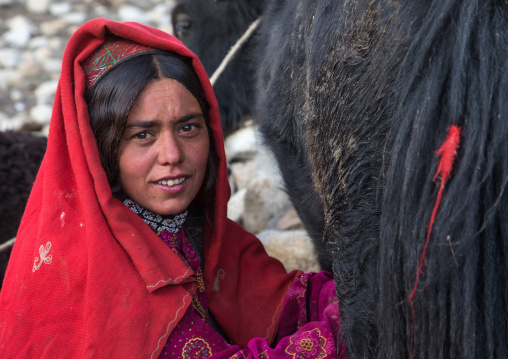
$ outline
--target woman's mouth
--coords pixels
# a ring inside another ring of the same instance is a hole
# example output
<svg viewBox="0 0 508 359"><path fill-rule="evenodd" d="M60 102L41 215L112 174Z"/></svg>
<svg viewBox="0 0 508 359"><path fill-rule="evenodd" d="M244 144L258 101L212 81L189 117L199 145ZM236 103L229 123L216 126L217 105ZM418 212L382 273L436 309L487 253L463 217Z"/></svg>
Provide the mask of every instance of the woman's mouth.
<svg viewBox="0 0 508 359"><path fill-rule="evenodd" d="M179 178L172 180L162 180L157 182L158 184L171 187L182 183L185 179L185 177L181 177L183 178Z"/></svg>

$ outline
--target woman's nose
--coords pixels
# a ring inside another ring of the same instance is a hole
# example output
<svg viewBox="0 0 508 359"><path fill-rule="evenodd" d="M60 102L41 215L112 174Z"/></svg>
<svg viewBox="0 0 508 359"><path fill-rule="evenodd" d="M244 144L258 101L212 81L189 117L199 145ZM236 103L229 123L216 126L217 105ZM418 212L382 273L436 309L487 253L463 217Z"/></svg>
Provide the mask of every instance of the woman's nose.
<svg viewBox="0 0 508 359"><path fill-rule="evenodd" d="M158 160L159 164L164 165L168 164L173 165L183 162L184 158L184 152L181 145L176 137L173 134L165 133L160 136L159 140L158 153Z"/></svg>

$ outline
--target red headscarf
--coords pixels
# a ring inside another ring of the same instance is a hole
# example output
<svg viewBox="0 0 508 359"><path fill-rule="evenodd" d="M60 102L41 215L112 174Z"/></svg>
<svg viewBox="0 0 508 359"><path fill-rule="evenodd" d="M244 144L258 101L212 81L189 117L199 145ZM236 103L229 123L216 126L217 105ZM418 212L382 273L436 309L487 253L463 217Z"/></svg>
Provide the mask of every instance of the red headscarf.
<svg viewBox="0 0 508 359"><path fill-rule="evenodd" d="M140 218L113 196L101 164L84 97L85 81L82 63L112 34L155 48L174 52L193 58L193 66L200 80L210 107L210 125L220 162L213 220L214 226L205 226L205 260L204 273L210 309L225 332L233 342L244 346L253 337L273 338L286 292L299 272L286 273L280 262L267 256L259 240L226 218L227 202L230 196L222 134L216 100L206 74L198 59L175 38L161 31L135 23L116 23L102 18L85 23L70 39L64 55L61 75L55 99L46 154L29 199L13 250L0 297L0 358L109 357L157 357L169 335L188 307L197 284L194 274L152 231Z"/></svg>

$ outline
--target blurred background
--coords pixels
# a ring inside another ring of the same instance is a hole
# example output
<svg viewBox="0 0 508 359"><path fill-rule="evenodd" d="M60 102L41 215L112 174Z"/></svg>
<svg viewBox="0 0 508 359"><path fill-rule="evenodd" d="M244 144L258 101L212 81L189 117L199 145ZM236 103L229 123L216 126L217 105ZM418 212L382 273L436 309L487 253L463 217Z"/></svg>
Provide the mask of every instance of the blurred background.
<svg viewBox="0 0 508 359"><path fill-rule="evenodd" d="M60 73L64 49L70 37L76 29L88 20L101 17L117 21L134 21L155 27L172 34L171 11L177 0L153 0L141 1L119 0L71 0L67 1L33 0L0 0L0 131L29 132L36 136L47 136L54 97ZM242 127L227 136L225 143L230 172L232 195L228 209L228 217L239 223L262 240L269 254L280 259L288 270L298 268L307 272L320 270L311 241L303 227L284 190L282 180L271 154L264 148L253 121L246 119Z"/></svg>
<svg viewBox="0 0 508 359"><path fill-rule="evenodd" d="M101 17L119 21L134 21L153 26L167 32L172 33L170 13L174 1L155 0L141 1L111 0L70 0L61 2L50 0L0 0L0 131L13 130L36 131L47 135L53 100L60 72L63 53L68 40L77 28L90 19Z"/></svg>

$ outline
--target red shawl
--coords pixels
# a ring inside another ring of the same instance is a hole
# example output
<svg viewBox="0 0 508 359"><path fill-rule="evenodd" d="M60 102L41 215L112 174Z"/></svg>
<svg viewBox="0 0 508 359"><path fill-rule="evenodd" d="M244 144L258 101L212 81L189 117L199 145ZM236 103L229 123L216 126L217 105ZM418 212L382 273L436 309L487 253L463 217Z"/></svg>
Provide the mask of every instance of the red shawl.
<svg viewBox="0 0 508 359"><path fill-rule="evenodd" d="M205 279L210 309L232 342L243 345L253 337L273 338L286 292L299 272L286 273L280 262L268 256L257 239L226 218L227 203L230 193L217 103L207 76L199 60L174 37L158 30L135 23L116 23L102 18L85 23L70 39L64 55L61 75L55 99L46 153L28 202L13 250L0 297L0 358L109 357L157 357L164 346L169 334L186 311L197 285L194 274L152 231L138 216L113 197L100 161L84 98L85 85L82 63L101 44L109 33L155 48L176 52L193 58L193 65L203 87L210 106L210 121L217 152L220 158L213 230L205 227Z"/></svg>

